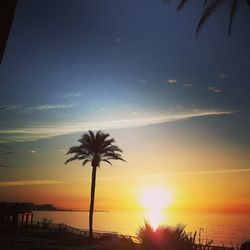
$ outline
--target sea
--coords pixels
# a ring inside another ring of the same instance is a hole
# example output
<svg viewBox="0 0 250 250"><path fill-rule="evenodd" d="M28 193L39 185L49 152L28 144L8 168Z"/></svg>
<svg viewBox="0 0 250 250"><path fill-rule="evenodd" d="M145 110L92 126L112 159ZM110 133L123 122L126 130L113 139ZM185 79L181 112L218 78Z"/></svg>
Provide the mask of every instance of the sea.
<svg viewBox="0 0 250 250"><path fill-rule="evenodd" d="M162 225L175 226L180 223L186 225L186 231L194 233L196 230L198 235L200 231L202 241L204 243L209 240L213 240L213 245L228 246L238 247L243 242L250 239L250 214L244 213L193 213L195 212L179 213L170 212L165 214L161 223ZM94 230L107 231L116 232L120 234L127 235L136 236L139 228L144 225L145 219L145 214L141 212L110 212L94 212ZM70 211L34 211L34 221L38 221L44 218L52 219L52 223L63 223L79 229L88 229L88 212Z"/></svg>

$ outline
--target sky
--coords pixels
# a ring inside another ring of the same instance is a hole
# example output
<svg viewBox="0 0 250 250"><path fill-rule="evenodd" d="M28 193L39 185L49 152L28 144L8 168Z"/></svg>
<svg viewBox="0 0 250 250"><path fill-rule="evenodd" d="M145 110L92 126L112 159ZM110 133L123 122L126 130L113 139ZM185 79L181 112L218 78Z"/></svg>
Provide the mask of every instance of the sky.
<svg viewBox="0 0 250 250"><path fill-rule="evenodd" d="M3 145L10 147L14 154L1 156L0 163L10 168L1 167L0 188L1 201L30 201L36 203L52 203L56 206L66 208L88 208L89 202L91 168L87 166L83 168L79 162L64 165L68 148L76 144L82 134L88 130L103 130L116 139L116 143L124 151L123 155L127 162L114 162L112 168L104 164L97 172L96 209L115 210L141 209L138 197L143 190L149 187L159 187L172 193L172 209L200 210L205 211L241 212L250 211L250 97L250 54L249 11L242 2L234 21L232 35L228 36L227 31L230 6L225 4L210 17L199 35L195 36L194 32L203 8L199 2L191 1L180 13L176 12L177 0L167 5L155 0L105 0L53 0L19 0L9 39L0 69L0 104L9 108L0 112L0 137Z"/></svg>

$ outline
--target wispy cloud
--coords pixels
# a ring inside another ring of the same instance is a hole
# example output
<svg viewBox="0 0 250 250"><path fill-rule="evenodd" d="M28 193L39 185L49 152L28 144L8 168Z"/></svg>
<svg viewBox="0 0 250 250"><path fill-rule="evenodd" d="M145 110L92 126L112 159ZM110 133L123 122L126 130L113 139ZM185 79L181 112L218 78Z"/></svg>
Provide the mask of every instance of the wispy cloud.
<svg viewBox="0 0 250 250"><path fill-rule="evenodd" d="M216 73L220 78L224 80L224 79L228 77L228 75L222 72L218 71L216 71Z"/></svg>
<svg viewBox="0 0 250 250"><path fill-rule="evenodd" d="M56 150L55 151L55 152L59 152L64 153L66 152L66 149L58 149Z"/></svg>
<svg viewBox="0 0 250 250"><path fill-rule="evenodd" d="M0 187L4 187L19 186L25 186L42 185L57 184L61 184L66 183L62 181L50 180L21 180L19 181L0 181Z"/></svg>
<svg viewBox="0 0 250 250"><path fill-rule="evenodd" d="M166 173L163 175L167 176L171 176L190 175L205 175L220 174L224 174L241 173L250 172L250 168L245 168L243 169L225 169L213 170L195 171L176 172L170 173Z"/></svg>
<svg viewBox="0 0 250 250"><path fill-rule="evenodd" d="M64 124L49 124L41 126L21 127L20 128L16 127L12 129L0 130L0 138L8 138L9 141L29 141L36 140L49 137L86 131L90 129L92 130L107 129L114 129L134 127L139 127L177 121L190 119L195 117L228 115L234 112L230 111L198 111L194 112L179 114L171 114L154 116L142 118L137 118L120 120L106 121L80 122Z"/></svg>
<svg viewBox="0 0 250 250"><path fill-rule="evenodd" d="M157 177L157 178L161 177L176 176L185 176L204 175L222 175L229 174L246 173L250 172L250 168L243 168L239 169L227 169L209 170L191 171L170 172L152 174L150 175L143 175L138 178L140 178L144 179L145 178L152 178Z"/></svg>
<svg viewBox="0 0 250 250"><path fill-rule="evenodd" d="M83 93L81 92L77 92L75 93L68 93L62 96L62 98L66 99L75 98L83 95Z"/></svg>
<svg viewBox="0 0 250 250"><path fill-rule="evenodd" d="M51 110L56 109L60 109L71 108L75 106L73 105L54 105L46 104L48 105L44 105L32 107L25 108L27 109L25 110L36 111Z"/></svg>
<svg viewBox="0 0 250 250"><path fill-rule="evenodd" d="M21 105L11 105L6 108L10 110L18 109L22 107Z"/></svg>
<svg viewBox="0 0 250 250"><path fill-rule="evenodd" d="M208 92L215 93L221 93L223 90L221 88L210 86L212 87L208 87L207 90Z"/></svg>
<svg viewBox="0 0 250 250"><path fill-rule="evenodd" d="M177 79L167 79L166 81L168 82L166 83L175 84L177 83Z"/></svg>
<svg viewBox="0 0 250 250"><path fill-rule="evenodd" d="M0 110L7 110L5 111L13 110L23 107L20 105L5 105L7 106L2 106L1 105Z"/></svg>

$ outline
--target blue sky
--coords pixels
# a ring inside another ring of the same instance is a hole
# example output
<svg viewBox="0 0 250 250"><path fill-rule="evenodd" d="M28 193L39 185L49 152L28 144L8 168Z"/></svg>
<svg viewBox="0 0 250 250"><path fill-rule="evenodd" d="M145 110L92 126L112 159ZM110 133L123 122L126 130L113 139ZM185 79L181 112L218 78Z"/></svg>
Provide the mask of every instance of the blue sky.
<svg viewBox="0 0 250 250"><path fill-rule="evenodd" d="M47 124L61 122L92 121L133 118L140 113L140 117L159 116L169 112L190 112L194 110L239 111L249 111L249 78L248 74L249 62L249 38L247 25L249 18L243 5L234 23L233 36L227 37L228 5L220 9L206 24L199 37L194 37L194 30L202 10L200 4L190 3L180 14L175 12L176 4L165 5L158 1L126 1L75 1L71 4L67 1L26 1L19 2L15 19L1 71L1 105L12 105L12 109L8 114L10 121L21 126L28 121L32 124L38 122Z"/></svg>
<svg viewBox="0 0 250 250"><path fill-rule="evenodd" d="M63 152L76 141L80 133L88 129L111 129L125 148L129 148L122 131L129 131L137 138L137 131L154 131L157 139L167 133L173 142L175 134L182 142L184 137L192 144L206 141L211 145L230 145L241 152L245 162L231 167L235 169L247 167L248 155L250 147L250 94L250 58L249 13L243 3L240 7L234 22L232 37L227 35L229 8L227 4L221 7L207 22L198 37L193 34L202 11L202 5L192 0L182 12L176 13L177 0L166 6L161 1L149 0L128 1L115 0L96 1L64 0L44 1L20 0L18 4L15 17L4 58L0 70L0 105L9 105L8 109L1 112L0 136L11 142L16 152L16 157L3 159L13 165L21 164L20 168L10 173L4 171L3 180L32 179L32 174L19 173L20 169L27 169L32 172L31 162L27 158L41 150L49 157L53 152L45 149L43 145L58 152L52 163L61 164L64 160Z"/></svg>

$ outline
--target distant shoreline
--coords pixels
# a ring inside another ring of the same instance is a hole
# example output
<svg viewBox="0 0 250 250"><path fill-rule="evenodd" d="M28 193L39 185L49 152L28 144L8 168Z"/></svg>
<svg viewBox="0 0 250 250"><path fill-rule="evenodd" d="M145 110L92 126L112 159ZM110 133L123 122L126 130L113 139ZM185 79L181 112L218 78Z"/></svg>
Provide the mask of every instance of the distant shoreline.
<svg viewBox="0 0 250 250"><path fill-rule="evenodd" d="M54 211L58 212L59 211L76 212L89 212L89 210L85 209L74 209L60 208L56 207L52 204L35 204L31 202L12 202L0 201L0 203L4 205L5 206L11 206L17 203L20 204L26 208L34 212L37 211ZM96 210L93 212L110 212L107 210Z"/></svg>
<svg viewBox="0 0 250 250"><path fill-rule="evenodd" d="M40 212L38 211L43 212L89 212L89 210L83 210L67 209L54 209L48 210L36 209L32 209L33 212ZM106 213L110 211L106 210L96 210L93 212L102 212Z"/></svg>

